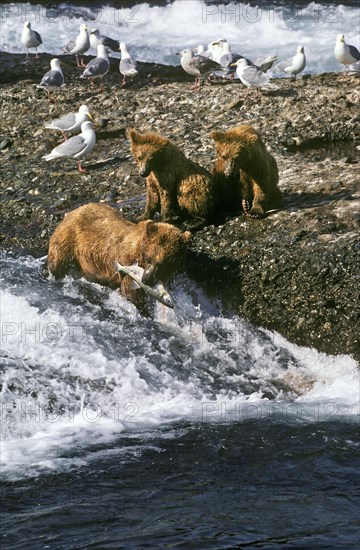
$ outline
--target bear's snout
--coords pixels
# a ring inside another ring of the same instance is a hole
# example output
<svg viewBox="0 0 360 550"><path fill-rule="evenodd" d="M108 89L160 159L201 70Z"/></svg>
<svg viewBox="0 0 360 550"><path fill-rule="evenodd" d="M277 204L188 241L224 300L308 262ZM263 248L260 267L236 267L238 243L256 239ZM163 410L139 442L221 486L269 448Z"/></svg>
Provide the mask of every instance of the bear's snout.
<svg viewBox="0 0 360 550"><path fill-rule="evenodd" d="M232 163L229 163L225 168L224 173L226 177L231 177L234 172L234 167Z"/></svg>
<svg viewBox="0 0 360 550"><path fill-rule="evenodd" d="M140 165L139 168L139 172L140 176L145 177L149 176L151 171L149 165L147 164L143 165Z"/></svg>

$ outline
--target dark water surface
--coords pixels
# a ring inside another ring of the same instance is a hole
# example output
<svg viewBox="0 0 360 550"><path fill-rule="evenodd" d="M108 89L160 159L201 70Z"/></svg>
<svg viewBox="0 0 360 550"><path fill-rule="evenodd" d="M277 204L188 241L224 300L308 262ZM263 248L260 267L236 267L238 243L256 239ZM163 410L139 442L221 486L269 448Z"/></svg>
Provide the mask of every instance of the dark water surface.
<svg viewBox="0 0 360 550"><path fill-rule="evenodd" d="M332 357L292 345L277 334L252 327L235 316L226 316L191 281L181 277L171 288L176 305L174 313L159 306L154 320L142 319L133 307L114 292L70 276L62 282L42 281L37 274L42 261L26 256L2 255L2 323L1 398L2 403L1 490L2 504L1 527L3 548L114 548L358 548L359 491L358 366L349 356Z"/></svg>

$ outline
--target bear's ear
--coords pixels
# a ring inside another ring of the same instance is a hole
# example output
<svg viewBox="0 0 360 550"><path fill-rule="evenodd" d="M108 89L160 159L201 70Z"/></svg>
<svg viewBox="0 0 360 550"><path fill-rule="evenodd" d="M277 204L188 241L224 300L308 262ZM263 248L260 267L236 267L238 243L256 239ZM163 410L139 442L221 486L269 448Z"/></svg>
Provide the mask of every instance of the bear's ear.
<svg viewBox="0 0 360 550"><path fill-rule="evenodd" d="M191 237L191 235L190 231L186 231L184 232L183 232L182 236L183 238L186 243L190 241Z"/></svg>
<svg viewBox="0 0 360 550"><path fill-rule="evenodd" d="M128 133L129 139L134 143L141 143L142 134L141 134L134 129L130 129Z"/></svg>
<svg viewBox="0 0 360 550"><path fill-rule="evenodd" d="M210 136L214 141L221 142L225 140L226 133L218 131L212 131L210 134Z"/></svg>
<svg viewBox="0 0 360 550"><path fill-rule="evenodd" d="M151 220L147 220L146 223L145 232L147 237L151 237L153 235L157 232L157 227L156 223Z"/></svg>
<svg viewBox="0 0 360 550"><path fill-rule="evenodd" d="M258 139L258 135L255 133L253 133L248 136L247 135L247 140L249 144L251 144L255 143Z"/></svg>

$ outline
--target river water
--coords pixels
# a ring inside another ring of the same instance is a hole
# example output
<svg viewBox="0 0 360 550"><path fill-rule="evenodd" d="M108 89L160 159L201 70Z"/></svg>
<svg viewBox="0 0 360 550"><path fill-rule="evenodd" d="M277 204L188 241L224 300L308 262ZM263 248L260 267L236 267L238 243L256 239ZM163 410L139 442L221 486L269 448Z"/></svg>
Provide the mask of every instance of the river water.
<svg viewBox="0 0 360 550"><path fill-rule="evenodd" d="M279 60L294 56L298 45L304 46L307 59L306 73L315 73L341 70L342 66L335 60L333 53L337 33L345 34L347 42L359 48L360 12L356 2L346 2L347 6L337 3L272 2L250 3L230 2L222 4L197 0L179 0L170 3L163 2L158 5L146 3L124 7L122 2L110 2L108 6L92 3L92 7L75 6L70 3L57 3L47 5L20 3L0 4L1 31L0 38L0 50L19 53L23 51L20 38L24 21L29 20L33 28L41 34L43 43L40 49L58 56L62 46L78 35L80 23L87 23L89 30L96 27L105 35L126 42L134 58L143 61L177 65L180 61L176 53L182 49L208 43L221 38L227 38L234 51L252 59L276 54ZM282 73L273 72L277 77Z"/></svg>
<svg viewBox="0 0 360 550"><path fill-rule="evenodd" d="M359 373L357 363L349 356L330 356L291 344L277 334L251 326L238 317L222 313L220 304L212 303L198 286L182 275L170 286L176 306L174 312L159 304L153 320L142 318L133 306L115 292L71 276L60 282L42 280L38 274L42 260L30 256L3 254L2 259L2 353L1 364L2 438L1 453L3 542L6 548L128 548L231 548L236 544L254 544L264 548L291 547L353 547L356 543L358 452Z"/></svg>
<svg viewBox="0 0 360 550"><path fill-rule="evenodd" d="M185 276L178 276L170 288L175 304L174 312L157 304L154 319L144 319L129 302L113 291L69 275L64 281L43 281L39 275L42 260L20 251L1 254L1 502L1 542L5 549L232 548L358 548L359 416L359 365L349 356L331 356L292 344L279 335L250 325L237 315L225 313L220 302L207 297L202 288ZM179 1L160 7L138 6L86 10L63 4L56 14L67 13L53 28L42 18L44 9L34 5L2 5L2 49L19 52L18 36L24 14L43 35L44 49L55 54L59 43L66 41L84 19L111 36L121 36L142 60L172 63L178 48L226 36L242 54L290 53L300 41L308 51L309 71L339 70L332 57L334 38L341 31L355 44L358 26L355 7L336 6L336 22L329 20L332 7L319 5L322 21L313 22L315 4L302 5L298 22L283 17L285 7L263 8L259 22L221 21L221 6Z"/></svg>

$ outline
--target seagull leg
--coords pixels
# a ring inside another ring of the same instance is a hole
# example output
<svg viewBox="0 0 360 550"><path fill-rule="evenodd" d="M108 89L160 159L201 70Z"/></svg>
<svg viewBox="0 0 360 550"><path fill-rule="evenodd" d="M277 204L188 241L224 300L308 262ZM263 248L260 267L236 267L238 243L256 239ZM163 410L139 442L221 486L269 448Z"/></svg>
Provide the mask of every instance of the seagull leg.
<svg viewBox="0 0 360 550"><path fill-rule="evenodd" d="M78 68L82 68L86 65L83 64L83 62L82 60L80 64L79 61L79 57L80 56L76 55L77 66Z"/></svg>
<svg viewBox="0 0 360 550"><path fill-rule="evenodd" d="M38 60L39 56L37 49L36 47L36 56L35 56Z"/></svg>
<svg viewBox="0 0 360 550"><path fill-rule="evenodd" d="M121 83L122 86L124 87L126 84L126 77L125 74Z"/></svg>
<svg viewBox="0 0 360 550"><path fill-rule="evenodd" d="M81 167L81 164L79 159L78 162L78 169L80 173L86 173L87 171L87 170Z"/></svg>
<svg viewBox="0 0 360 550"><path fill-rule="evenodd" d="M201 82L199 77L196 77L195 80L194 86L191 87L191 90L196 91L196 90L199 91L201 86Z"/></svg>
<svg viewBox="0 0 360 550"><path fill-rule="evenodd" d="M64 138L64 141L68 140L67 139L67 137L63 130L61 130L62 134Z"/></svg>

